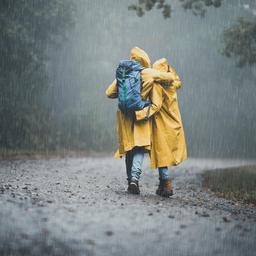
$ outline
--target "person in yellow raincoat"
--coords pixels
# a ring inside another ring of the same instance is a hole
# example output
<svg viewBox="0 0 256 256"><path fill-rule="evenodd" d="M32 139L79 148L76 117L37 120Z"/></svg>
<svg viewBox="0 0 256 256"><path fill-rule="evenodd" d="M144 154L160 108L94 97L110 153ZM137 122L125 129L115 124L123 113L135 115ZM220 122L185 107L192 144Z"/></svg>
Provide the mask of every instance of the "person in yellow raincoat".
<svg viewBox="0 0 256 256"><path fill-rule="evenodd" d="M164 175L159 176L160 181L156 193L163 196L168 196L172 194L172 183L168 173L168 166L178 165L187 158L187 152L184 131L179 108L176 90L181 87L181 81L175 70L167 64L168 62L164 57L153 64L153 68L159 70L174 73L174 78L172 82L165 82L155 83L149 93L149 97L152 103L152 105L136 112L136 120L139 121L149 117L152 117L151 128L151 147L150 154L151 168L153 169L158 168ZM147 98L147 95L143 96Z"/></svg>
<svg viewBox="0 0 256 256"><path fill-rule="evenodd" d="M135 194L139 194L139 183L138 183L141 172L141 168L144 152L151 150L151 135L150 122L147 120L137 122L134 115L125 115L117 108L117 129L118 149L115 154L115 157L120 158L124 155L126 155L126 166L128 185L128 191ZM142 85L141 92L142 95L148 95L152 88L154 82L167 81L172 82L176 76L171 72L165 72L154 69L151 68L151 63L147 53L138 47L135 47L131 49L130 58L132 60L138 61L144 68L141 72ZM112 84L106 89L106 95L110 98L118 98L118 89L117 82L115 79Z"/></svg>

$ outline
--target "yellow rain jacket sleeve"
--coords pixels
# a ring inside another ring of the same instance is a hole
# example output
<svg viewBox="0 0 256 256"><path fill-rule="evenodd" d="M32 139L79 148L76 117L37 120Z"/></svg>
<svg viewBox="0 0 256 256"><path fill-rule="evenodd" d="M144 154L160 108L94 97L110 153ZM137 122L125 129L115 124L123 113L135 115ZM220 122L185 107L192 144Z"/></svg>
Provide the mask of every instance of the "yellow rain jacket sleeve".
<svg viewBox="0 0 256 256"><path fill-rule="evenodd" d="M171 83L172 87L174 87L176 89L177 89L181 88L182 84L182 83L179 76L178 75L174 68L173 68L169 66L170 73L171 71L174 75L174 78L172 84Z"/></svg>
<svg viewBox="0 0 256 256"><path fill-rule="evenodd" d="M165 72L153 69L154 68L147 68L143 70L142 69L141 75L143 83L142 86L141 95L143 99L146 99L149 95L150 92L153 87L153 83L156 82L164 81L169 82L171 83L175 78L175 74L171 72Z"/></svg>
<svg viewBox="0 0 256 256"><path fill-rule="evenodd" d="M137 122L138 121L143 120L149 118L160 110L162 106L163 100L163 89L160 84L155 83L153 86L150 94L151 106L146 107L143 109L135 112Z"/></svg>
<svg viewBox="0 0 256 256"><path fill-rule="evenodd" d="M108 98L116 98L118 97L117 86L117 82L118 81L114 80L111 85L107 88L106 92L105 92Z"/></svg>

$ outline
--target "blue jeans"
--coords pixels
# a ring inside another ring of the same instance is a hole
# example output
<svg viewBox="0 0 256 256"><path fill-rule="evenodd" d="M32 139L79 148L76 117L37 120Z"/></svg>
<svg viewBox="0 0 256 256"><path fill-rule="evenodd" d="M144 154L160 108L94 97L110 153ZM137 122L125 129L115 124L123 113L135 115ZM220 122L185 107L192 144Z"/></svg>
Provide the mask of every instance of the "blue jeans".
<svg viewBox="0 0 256 256"><path fill-rule="evenodd" d="M127 180L129 181L133 180L137 180L138 181L142 172L142 167L144 156L144 147L136 147L130 151L126 153L126 157L125 160L126 164ZM159 173L159 179L161 179L165 180L170 178L169 175L168 167L160 167L159 169L158 167Z"/></svg>

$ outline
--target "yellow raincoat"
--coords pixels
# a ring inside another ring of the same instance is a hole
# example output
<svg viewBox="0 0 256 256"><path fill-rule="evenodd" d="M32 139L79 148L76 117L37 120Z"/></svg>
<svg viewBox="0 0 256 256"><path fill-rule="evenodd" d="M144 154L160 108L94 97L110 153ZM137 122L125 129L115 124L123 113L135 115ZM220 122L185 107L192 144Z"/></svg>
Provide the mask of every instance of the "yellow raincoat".
<svg viewBox="0 0 256 256"><path fill-rule="evenodd" d="M115 157L118 158L122 157L125 153L137 146L144 146L146 150L150 150L151 144L151 130L149 121L142 121L138 122L135 120L135 116L130 116L124 115L118 108L117 113L117 129L118 149L115 154ZM147 53L137 47L135 47L131 50L130 57L133 60L139 61L144 68L141 72L142 83L141 94L144 95L148 95L149 91L151 91L154 81L173 81L175 77L171 72L164 72L156 70L151 68L151 63ZM108 87L106 91L106 95L110 98L117 98L117 83L115 79L112 84Z"/></svg>
<svg viewBox="0 0 256 256"><path fill-rule="evenodd" d="M149 94L152 105L136 112L136 120L144 120L147 115L152 117L151 135L152 134L151 140L152 146L150 152L151 169L154 169L160 167L176 165L178 164L187 158L187 154L185 138L178 102L176 90L181 87L181 81L175 70L169 66L167 60L163 58L157 61L153 64L153 68L162 71L169 71L176 76L175 77L171 84L158 83L154 83L153 87Z"/></svg>

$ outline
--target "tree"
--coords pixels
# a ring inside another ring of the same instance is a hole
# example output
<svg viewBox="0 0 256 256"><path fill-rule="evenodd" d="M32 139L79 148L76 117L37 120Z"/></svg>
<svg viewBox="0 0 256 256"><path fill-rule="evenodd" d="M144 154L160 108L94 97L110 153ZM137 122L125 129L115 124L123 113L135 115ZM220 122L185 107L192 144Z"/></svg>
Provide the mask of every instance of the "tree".
<svg viewBox="0 0 256 256"><path fill-rule="evenodd" d="M48 48L58 46L65 35L65 31L72 26L73 22L74 3L70 0L53 0L49 1L39 0L1 0L0 5L0 29L1 33L0 48L0 83L1 87L0 104L0 114L1 118L0 127L0 147L5 149L30 148L42 148L47 137L49 126L50 110L44 105L43 98L49 87L49 81L47 75L47 70Z"/></svg>
<svg viewBox="0 0 256 256"><path fill-rule="evenodd" d="M228 29L224 31L223 36L224 41L224 45L223 54L228 57L233 57L237 59L237 64L239 67L243 67L246 65L256 65L256 20L252 21L244 18L239 18L237 23Z"/></svg>
<svg viewBox="0 0 256 256"><path fill-rule="evenodd" d="M237 59L237 63L239 67L243 67L247 65L252 65L256 64L256 20L255 16L256 10L254 10L254 14L250 19L240 18L239 17L238 22L223 32L223 36L224 48L222 52L226 57L232 57ZM164 0L138 0L138 3L129 6L128 9L136 12L137 16L142 17L146 12L151 10L155 8L162 10L162 14L164 18L170 18L172 10L171 4ZM191 10L193 14L202 18L205 16L207 8L218 8L222 6L225 0L179 0L181 7L187 10ZM253 0L247 4L242 7L248 9L252 8Z"/></svg>

